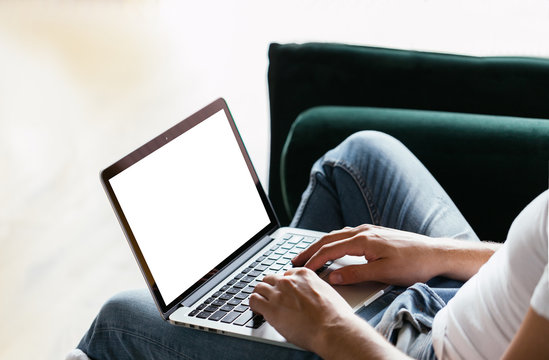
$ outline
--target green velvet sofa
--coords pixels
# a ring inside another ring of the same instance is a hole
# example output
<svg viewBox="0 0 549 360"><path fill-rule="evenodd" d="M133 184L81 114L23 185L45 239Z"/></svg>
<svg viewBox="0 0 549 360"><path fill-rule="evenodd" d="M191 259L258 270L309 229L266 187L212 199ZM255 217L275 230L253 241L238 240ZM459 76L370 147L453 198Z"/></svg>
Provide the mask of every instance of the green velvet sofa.
<svg viewBox="0 0 549 360"><path fill-rule="evenodd" d="M271 44L269 51L269 66L268 75L271 123L271 141L269 195L282 223L287 224L295 211L308 181L310 168L316 159L354 132L367 129L382 131L396 137L412 150L444 187L482 240L504 241L512 220L525 205L548 187L549 133L549 84L549 59L505 57L475 57L335 44L310 43L306 44Z"/></svg>

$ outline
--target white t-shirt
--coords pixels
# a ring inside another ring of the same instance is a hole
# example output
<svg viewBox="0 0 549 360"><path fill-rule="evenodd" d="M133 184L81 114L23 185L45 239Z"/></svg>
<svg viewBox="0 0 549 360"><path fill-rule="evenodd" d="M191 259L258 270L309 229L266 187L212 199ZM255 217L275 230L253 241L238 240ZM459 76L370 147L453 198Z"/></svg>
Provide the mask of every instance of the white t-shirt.
<svg viewBox="0 0 549 360"><path fill-rule="evenodd" d="M457 293L455 297L435 316L432 334L435 353L439 359L499 359L503 354L521 325L530 305L540 315L549 319L548 244L548 192L546 191L535 199L520 213L511 226L506 242Z"/></svg>

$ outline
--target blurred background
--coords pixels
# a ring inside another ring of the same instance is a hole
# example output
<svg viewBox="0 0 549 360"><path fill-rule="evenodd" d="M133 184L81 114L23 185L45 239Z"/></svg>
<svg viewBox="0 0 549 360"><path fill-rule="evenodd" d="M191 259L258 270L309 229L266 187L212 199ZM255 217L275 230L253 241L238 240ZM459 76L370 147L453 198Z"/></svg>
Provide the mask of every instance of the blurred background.
<svg viewBox="0 0 549 360"><path fill-rule="evenodd" d="M226 98L263 183L267 187L269 132L267 80L267 50L270 42L334 42L474 55L511 55L549 57L549 2L542 0L501 1L399 0L368 0L188 1L162 0L106 1L0 1L0 359L61 359L74 348L104 301L118 291L145 285L99 182L98 171L217 97Z"/></svg>

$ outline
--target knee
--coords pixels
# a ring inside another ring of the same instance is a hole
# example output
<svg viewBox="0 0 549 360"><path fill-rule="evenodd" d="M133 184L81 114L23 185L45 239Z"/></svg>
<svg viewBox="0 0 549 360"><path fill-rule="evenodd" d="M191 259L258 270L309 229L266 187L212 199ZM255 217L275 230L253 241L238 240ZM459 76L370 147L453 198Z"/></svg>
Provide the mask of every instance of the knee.
<svg viewBox="0 0 549 360"><path fill-rule="evenodd" d="M351 135L342 142L340 146L344 147L347 151L359 152L363 153L370 152L374 150L402 145L397 139L383 132L370 130L362 130Z"/></svg>
<svg viewBox="0 0 549 360"><path fill-rule="evenodd" d="M149 293L144 290L132 290L122 292L111 297L101 308L96 320L98 324L103 326L116 323L121 319L129 319L143 316L148 308L155 308ZM155 309L150 309L154 311Z"/></svg>
<svg viewBox="0 0 549 360"><path fill-rule="evenodd" d="M326 154L325 160L339 162L358 163L362 164L369 159L374 160L384 158L388 155L400 149L405 149L401 142L389 135L378 131L365 130L354 133L347 138L335 148Z"/></svg>

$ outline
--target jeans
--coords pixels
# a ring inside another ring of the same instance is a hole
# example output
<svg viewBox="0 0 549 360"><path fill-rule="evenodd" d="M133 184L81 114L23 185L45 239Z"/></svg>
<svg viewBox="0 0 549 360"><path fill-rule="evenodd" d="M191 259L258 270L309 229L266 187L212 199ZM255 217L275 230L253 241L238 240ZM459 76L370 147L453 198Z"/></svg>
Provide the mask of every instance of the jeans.
<svg viewBox="0 0 549 360"><path fill-rule="evenodd" d="M396 139L378 132L364 131L351 136L316 162L311 172L310 181L292 222L292 226L329 232L347 226L355 226L365 223L380 225L437 237L450 237L468 240L479 240L449 197L423 165ZM148 292L142 290L121 293L110 299L103 307L78 346L93 359L257 359L318 359L313 353L171 325L162 320ZM400 349L416 358L434 358L430 334L432 321L437 311L442 308L461 286L460 282L436 277L425 284L417 284L407 289L396 287L357 313Z"/></svg>

